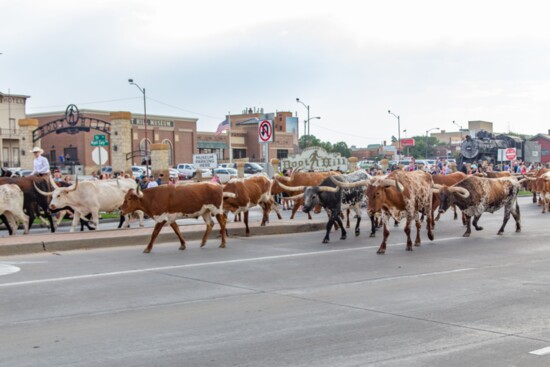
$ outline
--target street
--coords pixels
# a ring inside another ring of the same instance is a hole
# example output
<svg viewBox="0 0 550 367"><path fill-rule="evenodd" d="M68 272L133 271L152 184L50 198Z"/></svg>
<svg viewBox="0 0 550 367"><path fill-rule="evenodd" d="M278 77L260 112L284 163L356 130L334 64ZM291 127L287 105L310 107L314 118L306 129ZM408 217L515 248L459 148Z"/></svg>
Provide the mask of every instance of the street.
<svg viewBox="0 0 550 367"><path fill-rule="evenodd" d="M0 258L0 357L0 366L400 366L549 366L550 360L550 326L550 272L549 217L540 213L540 208L525 197L520 199L523 231L516 234L514 220L510 219L503 236L495 235L502 222L503 211L483 215L480 221L483 231L473 231L471 238L463 238L464 227L447 212L436 225L434 242L430 242L422 229L422 245L411 252L405 251L403 228L391 227L386 255L376 255L381 239L381 230L371 239L365 213L359 238L350 230L345 241L333 230L330 244L321 244L324 232L297 233L229 239L227 249L220 249L212 243L201 249L198 241L189 241L186 251L179 251L177 242L156 245L151 254L142 254L143 243L130 247L20 255Z"/></svg>

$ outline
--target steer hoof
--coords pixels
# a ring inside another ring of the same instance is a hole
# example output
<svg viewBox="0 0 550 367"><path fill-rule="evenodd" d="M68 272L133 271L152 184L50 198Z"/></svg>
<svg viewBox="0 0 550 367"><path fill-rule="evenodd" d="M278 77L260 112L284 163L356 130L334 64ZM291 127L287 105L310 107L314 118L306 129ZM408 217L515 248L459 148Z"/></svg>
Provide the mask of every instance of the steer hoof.
<svg viewBox="0 0 550 367"><path fill-rule="evenodd" d="M371 233L370 236L370 237L374 238L375 237L375 233Z"/></svg>
<svg viewBox="0 0 550 367"><path fill-rule="evenodd" d="M149 253L152 251L150 249L146 249L142 252L145 253Z"/></svg>
<svg viewBox="0 0 550 367"><path fill-rule="evenodd" d="M186 249L186 247L187 246L183 245L178 248L178 249L182 251ZM201 247L205 245L203 244L202 244Z"/></svg>
<svg viewBox="0 0 550 367"><path fill-rule="evenodd" d="M500 231L496 234L499 235L503 235L504 231Z"/></svg>
<svg viewBox="0 0 550 367"><path fill-rule="evenodd" d="M470 237L470 233L468 232L467 232L463 234L463 237Z"/></svg>
<svg viewBox="0 0 550 367"><path fill-rule="evenodd" d="M347 236L343 235L345 236L341 236L340 239L341 240L346 240Z"/></svg>
<svg viewBox="0 0 550 367"><path fill-rule="evenodd" d="M323 239L322 243L324 244L329 243L329 239L328 238L324 238L326 239Z"/></svg>
<svg viewBox="0 0 550 367"><path fill-rule="evenodd" d="M220 248L226 248L226 244L225 243L221 243L219 247Z"/></svg>
<svg viewBox="0 0 550 367"><path fill-rule="evenodd" d="M358 230L356 233L355 231L355 236L359 236L360 234L360 233Z"/></svg>
<svg viewBox="0 0 550 367"><path fill-rule="evenodd" d="M482 229L484 228L480 226L475 228L478 232L479 231L484 230Z"/></svg>
<svg viewBox="0 0 550 367"><path fill-rule="evenodd" d="M201 246L201 248L205 246L206 242L201 242L200 248Z"/></svg>

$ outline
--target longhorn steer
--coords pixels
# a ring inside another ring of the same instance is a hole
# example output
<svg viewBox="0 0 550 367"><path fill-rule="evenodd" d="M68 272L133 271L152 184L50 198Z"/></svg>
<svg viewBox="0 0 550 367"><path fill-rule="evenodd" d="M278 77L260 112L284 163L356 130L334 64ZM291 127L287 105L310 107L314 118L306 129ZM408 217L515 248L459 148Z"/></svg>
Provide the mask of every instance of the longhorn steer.
<svg viewBox="0 0 550 367"><path fill-rule="evenodd" d="M21 189L16 184L6 184L4 185L0 185L0 215L4 215L11 228L11 233L9 234L15 235L18 227L18 223L21 222L24 224L24 234L28 234L29 230L29 217L23 213L24 199L24 195Z"/></svg>
<svg viewBox="0 0 550 367"><path fill-rule="evenodd" d="M406 171L396 170L383 179L375 179L367 188L368 207L369 213L374 214L380 212L384 229L383 232L383 240L377 252L379 254L384 254L387 246L387 238L389 237L388 222L389 217L397 217L405 215L406 222L404 230L407 238L406 251L413 251L411 236L411 221L415 221L417 230L414 245L419 247L421 243L420 233L421 225L419 211L426 213L426 227L430 241L434 239L433 232L432 196L431 188L433 184L431 175L422 171L404 172Z"/></svg>
<svg viewBox="0 0 550 367"><path fill-rule="evenodd" d="M329 218L326 227L326 234L322 242L327 244L330 240L330 231L335 222L341 227L341 235L340 239L343 240L347 238L347 234L343 225L340 215L343 209L348 208L353 208L356 213L357 222L354 230L357 237L360 233L361 211L361 205L365 198L364 192L366 187L362 186L341 189L338 185L339 183L348 184L367 180L371 177L363 169L350 174L342 175L331 175L324 179L318 186L294 187L288 187L281 185L285 190L292 191L303 191L304 204L303 211L307 213L311 211L316 205L321 205L329 214Z"/></svg>
<svg viewBox="0 0 550 367"><path fill-rule="evenodd" d="M294 172L290 177L280 176L274 176L271 191L272 196L285 192L289 193L289 191L282 188L279 184L280 183L287 187L299 187L316 186L320 185L322 181L332 174L340 174L336 172L303 172ZM304 201L303 197L298 197L295 201L290 218L290 219L294 219L296 213L300 206L302 206ZM308 219L312 219L311 212L308 212Z"/></svg>
<svg viewBox="0 0 550 367"><path fill-rule="evenodd" d="M41 190L48 191L53 190L49 177L27 176L29 177L0 177L0 185L9 184L16 184L22 191L24 195L24 209L29 218L29 229L31 228L34 220L38 215L41 208L43 210L49 222L51 232L55 232L55 228L48 205L49 205L49 198L41 195L37 188ZM10 233L11 235L11 229L9 229Z"/></svg>
<svg viewBox="0 0 550 367"><path fill-rule="evenodd" d="M249 224L248 226L249 209L257 205L262 208L263 214L261 226L265 226L269 219L268 217L272 207L276 207L273 199L271 195L271 190L272 182L268 177L262 174L258 174L245 178L234 178L227 182L223 187L223 192L231 194L232 197L226 198L223 203L223 208L225 215L230 211L236 215L240 213L244 213L244 222L246 229L246 236L250 236ZM282 219L280 213L276 210L279 219Z"/></svg>
<svg viewBox="0 0 550 367"><path fill-rule="evenodd" d="M136 189L136 184L134 179L126 179L101 180L93 181L85 181L79 182L77 179L74 185L67 187L57 187L51 192L44 192L37 188L38 191L43 195L51 196L50 209L55 210L60 208L71 207L74 211L73 219L70 232L74 231L81 218L85 218L89 213L93 216L91 221L95 224L95 228L99 228L99 211L110 212L118 210L123 203L125 194L131 189ZM143 214L141 212L141 219Z"/></svg>
<svg viewBox="0 0 550 367"><path fill-rule="evenodd" d="M521 223L519 206L517 202L517 196L520 186L520 182L514 177L490 178L486 178L470 176L450 187L434 185L434 191L439 192L440 200L440 212L448 209L452 204L456 204L466 216L467 224L467 229L463 236L468 238L471 233L471 218L473 217L473 225L477 231L484 229L477 224L481 216L484 212L492 213L504 207L504 217L502 225L497 234L502 235L511 213L516 222L516 232L521 232Z"/></svg>
<svg viewBox="0 0 550 367"><path fill-rule="evenodd" d="M175 220L182 218L203 218L207 227L201 243L201 248L205 245L214 224L210 216L215 215L221 227L221 241L220 248L224 248L226 244L226 219L223 213L223 198L228 195L223 193L222 186L216 183L204 182L178 186L164 185L143 190L129 190L121 207L122 213L127 214L137 210L141 210L154 219L156 223L150 241L143 253L148 253L152 250L153 244L163 226L168 223L177 235L180 241L180 250L186 250L185 241Z"/></svg>
<svg viewBox="0 0 550 367"><path fill-rule="evenodd" d="M459 171L444 175L440 174L433 174L432 177L434 184L444 185L447 186L451 186L455 184L463 179L467 177L467 175ZM440 201L438 193L434 192L433 195L432 211L435 211L439 206ZM457 213L456 206L453 206L454 214L454 219L457 220ZM440 211L434 221L439 220L442 213Z"/></svg>

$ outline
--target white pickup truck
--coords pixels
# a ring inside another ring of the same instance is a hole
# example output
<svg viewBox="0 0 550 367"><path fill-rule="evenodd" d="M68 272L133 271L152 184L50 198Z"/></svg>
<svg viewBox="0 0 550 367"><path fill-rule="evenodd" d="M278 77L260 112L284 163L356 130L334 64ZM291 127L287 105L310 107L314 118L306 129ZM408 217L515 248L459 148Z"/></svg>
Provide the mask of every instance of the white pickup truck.
<svg viewBox="0 0 550 367"><path fill-rule="evenodd" d="M185 175L185 177L189 179L195 176L196 172L196 170L193 165L194 164L185 163L181 163L176 166L177 170L181 173ZM211 170L207 169L201 169L202 177L209 178L207 177L212 177L212 173Z"/></svg>

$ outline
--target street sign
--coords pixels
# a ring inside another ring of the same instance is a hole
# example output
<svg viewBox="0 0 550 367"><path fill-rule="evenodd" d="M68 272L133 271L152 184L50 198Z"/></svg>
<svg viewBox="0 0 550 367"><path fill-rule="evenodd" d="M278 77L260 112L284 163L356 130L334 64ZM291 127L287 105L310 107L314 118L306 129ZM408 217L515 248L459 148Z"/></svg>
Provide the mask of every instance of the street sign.
<svg viewBox="0 0 550 367"><path fill-rule="evenodd" d="M94 135L94 139L91 142L91 146L98 147L107 146L109 145L105 135Z"/></svg>
<svg viewBox="0 0 550 367"><path fill-rule="evenodd" d="M99 140L97 141L95 140L91 142L91 146L95 147L99 147L108 146L108 141L103 141Z"/></svg>
<svg viewBox="0 0 550 367"><path fill-rule="evenodd" d="M106 163L108 159L109 155L108 151L105 148L101 147L97 147L92 150L92 160L98 165L102 165Z"/></svg>
<svg viewBox="0 0 550 367"><path fill-rule="evenodd" d="M516 148L507 148L505 152L505 154L506 160L507 160L511 161L516 159L517 154L516 153Z"/></svg>
<svg viewBox="0 0 550 367"><path fill-rule="evenodd" d="M265 143L272 142L273 140L273 129L271 121L267 120L262 120L264 121L261 121L258 128L258 132L259 142L261 143Z"/></svg>
<svg viewBox="0 0 550 367"><path fill-rule="evenodd" d="M211 169L217 168L218 165L217 160L217 155L215 154L193 154L193 164L194 168L198 169L202 168Z"/></svg>

